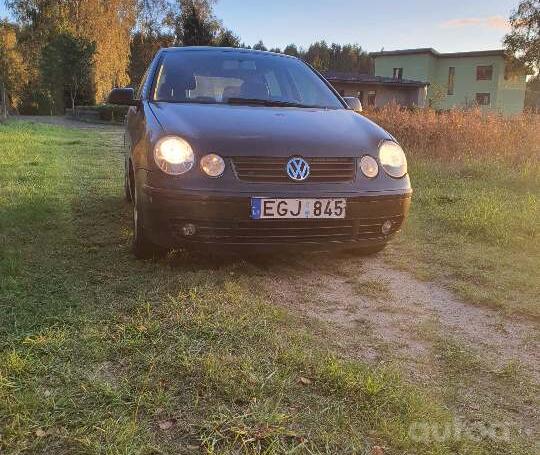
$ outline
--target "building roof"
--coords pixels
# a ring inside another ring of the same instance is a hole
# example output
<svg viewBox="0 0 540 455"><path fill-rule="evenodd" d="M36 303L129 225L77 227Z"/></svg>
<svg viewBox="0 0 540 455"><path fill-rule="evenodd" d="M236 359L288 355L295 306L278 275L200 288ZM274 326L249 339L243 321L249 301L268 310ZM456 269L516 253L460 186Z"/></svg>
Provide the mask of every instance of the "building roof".
<svg viewBox="0 0 540 455"><path fill-rule="evenodd" d="M372 57L389 56L423 54L430 54L436 57L443 58L477 57L486 56L499 56L504 57L507 53L502 49L479 51L473 51L449 53L441 53L432 48L418 48L416 49L410 49L396 50L375 52L368 54Z"/></svg>
<svg viewBox="0 0 540 455"><path fill-rule="evenodd" d="M323 73L323 75L328 81L355 84L363 84L380 85L404 87L424 87L430 84L427 82L405 79L397 79L389 77L375 76L368 74L328 71Z"/></svg>

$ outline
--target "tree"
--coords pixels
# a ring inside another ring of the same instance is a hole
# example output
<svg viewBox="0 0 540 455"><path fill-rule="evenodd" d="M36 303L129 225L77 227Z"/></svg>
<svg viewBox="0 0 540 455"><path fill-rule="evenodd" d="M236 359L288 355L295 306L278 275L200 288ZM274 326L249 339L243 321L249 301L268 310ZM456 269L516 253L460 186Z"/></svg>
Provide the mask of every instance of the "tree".
<svg viewBox="0 0 540 455"><path fill-rule="evenodd" d="M540 114L540 77L531 79L527 82L527 86L525 100L525 109Z"/></svg>
<svg viewBox="0 0 540 455"><path fill-rule="evenodd" d="M222 29L215 40L215 45L221 47L228 47L237 48L241 47L241 42L240 38L229 29Z"/></svg>
<svg viewBox="0 0 540 455"><path fill-rule="evenodd" d="M372 69L371 57L357 44L352 44L340 45L333 42L330 46L324 41L312 43L306 52L298 51L294 45L290 45L284 53L296 51L300 57L320 71L326 71L330 70L343 72L364 73L370 73Z"/></svg>
<svg viewBox="0 0 540 455"><path fill-rule="evenodd" d="M129 84L128 70L130 55L130 45L131 33L135 25L137 10L137 0L69 0L67 27L61 29L71 32L74 36L86 39L96 44L95 63L92 83L96 101L101 102L105 100L112 88Z"/></svg>
<svg viewBox="0 0 540 455"><path fill-rule="evenodd" d="M20 50L18 40L18 27L6 21L0 21L0 86L7 91L7 104L13 107L17 106L27 81L27 68Z"/></svg>
<svg viewBox="0 0 540 455"><path fill-rule="evenodd" d="M159 49L172 46L174 42L174 36L171 34L163 34L159 32L155 32L150 35L145 35L140 31L133 34L130 45L130 58L128 71L130 83L133 87L137 87L140 83L148 66Z"/></svg>
<svg viewBox="0 0 540 455"><path fill-rule="evenodd" d="M54 36L64 32L96 43L95 65L92 82L95 100L100 101L105 99L111 88L128 83L127 71L129 62L130 36L135 24L138 4L137 0L11 0L7 3L14 15L27 32L26 47L28 54L25 59L31 62L39 62L44 43L49 43Z"/></svg>
<svg viewBox="0 0 540 455"><path fill-rule="evenodd" d="M284 54L296 57L299 57L300 55L299 51L296 45L294 44L288 44L290 45L286 46L283 52Z"/></svg>
<svg viewBox="0 0 540 455"><path fill-rule="evenodd" d="M221 24L215 17L213 13L213 6L217 0L179 0L180 12L170 17L169 22L174 28L177 43L186 46L207 46L214 45L217 36L221 29Z"/></svg>
<svg viewBox="0 0 540 455"><path fill-rule="evenodd" d="M523 65L533 74L539 77L540 63L540 0L522 0L518 6L513 12L510 18L510 23L512 28L510 33L506 35L504 42L507 50L517 61Z"/></svg>
<svg viewBox="0 0 540 455"><path fill-rule="evenodd" d="M268 50L265 46L262 40L261 40L253 46L253 49L256 50L262 51L266 51Z"/></svg>
<svg viewBox="0 0 540 455"><path fill-rule="evenodd" d="M326 71L330 69L330 49L325 41L322 41L311 44L307 52L301 57L306 61L311 64L314 68L320 71Z"/></svg>
<svg viewBox="0 0 540 455"><path fill-rule="evenodd" d="M69 33L64 32L57 35L43 48L41 63L42 80L45 86L50 88L52 93L59 90L65 91L69 93L72 109L75 110L75 102L81 90L87 87L91 80L93 58L96 51L96 44L84 38L77 37ZM58 94L63 98L63 93Z"/></svg>
<svg viewBox="0 0 540 455"><path fill-rule="evenodd" d="M138 0L137 7L137 19L135 32L132 34L130 42L130 55L128 71L130 84L135 87L139 85L149 64L157 51L163 47L169 47L173 45L175 40L174 33L174 29L171 25L170 21L171 15L175 15L175 8L179 6L168 0Z"/></svg>
<svg viewBox="0 0 540 455"><path fill-rule="evenodd" d="M166 30L168 27L168 18L174 13L176 5L167 0L138 0L137 5L137 10L136 33L144 39L146 38L161 37L173 32L173 30Z"/></svg>

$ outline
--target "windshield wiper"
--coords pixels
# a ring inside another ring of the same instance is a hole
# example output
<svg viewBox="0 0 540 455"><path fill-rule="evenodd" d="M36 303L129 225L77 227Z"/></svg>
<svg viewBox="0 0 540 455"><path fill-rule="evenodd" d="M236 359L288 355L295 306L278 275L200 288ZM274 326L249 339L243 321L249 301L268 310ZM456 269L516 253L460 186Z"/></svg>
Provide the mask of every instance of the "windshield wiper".
<svg viewBox="0 0 540 455"><path fill-rule="evenodd" d="M227 99L227 104L236 104L257 105L273 107L288 107L311 108L319 108L322 106L312 106L299 103L293 102L274 100L251 98L232 97Z"/></svg>

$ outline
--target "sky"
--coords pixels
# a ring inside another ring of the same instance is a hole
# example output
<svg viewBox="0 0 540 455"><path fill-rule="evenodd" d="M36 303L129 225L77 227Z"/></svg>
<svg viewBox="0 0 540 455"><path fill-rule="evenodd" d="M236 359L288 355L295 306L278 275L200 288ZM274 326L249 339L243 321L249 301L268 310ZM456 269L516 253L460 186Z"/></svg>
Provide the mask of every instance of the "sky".
<svg viewBox="0 0 540 455"><path fill-rule="evenodd" d="M253 44L262 39L267 47L284 47L291 42L304 47L315 41L322 40L339 43L357 43L368 51L373 51L425 47L432 47L442 52L496 49L501 47L501 41L508 28L507 20L512 9L517 6L518 0L453 0L449 1L407 0L220 0L215 9L216 15L247 44ZM7 15L4 1L0 0L0 18Z"/></svg>

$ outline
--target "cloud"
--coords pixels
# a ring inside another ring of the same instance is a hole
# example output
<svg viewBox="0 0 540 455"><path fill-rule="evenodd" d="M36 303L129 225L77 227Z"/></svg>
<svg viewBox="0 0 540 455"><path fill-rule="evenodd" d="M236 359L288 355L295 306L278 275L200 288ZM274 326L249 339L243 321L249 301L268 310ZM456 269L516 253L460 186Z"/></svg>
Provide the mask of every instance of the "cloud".
<svg viewBox="0 0 540 455"><path fill-rule="evenodd" d="M476 18L466 18L452 19L444 22L440 25L444 28L453 28L476 27L480 27L507 31L510 27L509 23L507 19L501 16L488 16L490 17Z"/></svg>

